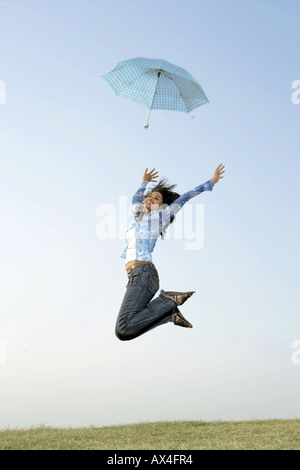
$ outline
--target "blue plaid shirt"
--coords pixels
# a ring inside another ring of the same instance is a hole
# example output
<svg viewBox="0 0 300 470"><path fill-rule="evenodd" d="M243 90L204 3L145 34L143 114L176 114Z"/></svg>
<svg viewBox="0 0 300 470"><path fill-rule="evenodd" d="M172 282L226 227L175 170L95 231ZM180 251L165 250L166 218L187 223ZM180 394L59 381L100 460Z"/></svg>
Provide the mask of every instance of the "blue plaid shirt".
<svg viewBox="0 0 300 470"><path fill-rule="evenodd" d="M214 184L210 180L205 183L196 187L190 191L185 193L178 198L171 204L164 209L154 210L145 215L143 200L145 190L148 183L147 181L143 183L132 198L132 209L134 216L134 221L128 229L129 230L135 227L136 253L136 260L152 262L152 256L151 254L159 237L164 229L171 223L175 216L183 206L187 202L192 198L205 191L212 191ZM126 258L127 246L121 256L121 258Z"/></svg>

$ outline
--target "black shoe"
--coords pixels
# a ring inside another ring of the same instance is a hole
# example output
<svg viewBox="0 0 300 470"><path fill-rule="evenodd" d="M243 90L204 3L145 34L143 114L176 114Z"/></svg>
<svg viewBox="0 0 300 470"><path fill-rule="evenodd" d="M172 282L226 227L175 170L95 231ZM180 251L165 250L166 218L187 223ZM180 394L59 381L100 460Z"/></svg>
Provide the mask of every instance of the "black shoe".
<svg viewBox="0 0 300 470"><path fill-rule="evenodd" d="M193 326L187 321L177 307L174 311L175 317L174 324L177 326L179 326L187 328L193 328Z"/></svg>
<svg viewBox="0 0 300 470"><path fill-rule="evenodd" d="M184 292L162 291L162 294L165 294L166 297L171 297L178 305L182 305L188 298L192 296L195 291Z"/></svg>

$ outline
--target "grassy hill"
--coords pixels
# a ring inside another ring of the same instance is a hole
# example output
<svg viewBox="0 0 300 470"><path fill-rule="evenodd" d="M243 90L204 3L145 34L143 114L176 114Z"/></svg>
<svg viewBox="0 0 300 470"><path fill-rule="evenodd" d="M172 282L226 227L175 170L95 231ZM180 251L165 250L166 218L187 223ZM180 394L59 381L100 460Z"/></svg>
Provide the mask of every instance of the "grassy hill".
<svg viewBox="0 0 300 470"><path fill-rule="evenodd" d="M225 450L229 449L238 450L247 449L252 450L300 450L300 419L293 420L273 420L230 422L211 422L189 421L143 423L118 426L77 428L54 428L42 427L23 430L8 430L0 431L0 450L133 450Z"/></svg>

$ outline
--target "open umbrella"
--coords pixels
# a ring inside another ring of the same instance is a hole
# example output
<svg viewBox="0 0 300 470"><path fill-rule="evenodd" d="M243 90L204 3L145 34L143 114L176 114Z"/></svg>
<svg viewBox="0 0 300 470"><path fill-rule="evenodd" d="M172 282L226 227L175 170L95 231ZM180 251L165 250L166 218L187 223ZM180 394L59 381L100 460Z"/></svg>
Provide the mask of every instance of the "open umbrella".
<svg viewBox="0 0 300 470"><path fill-rule="evenodd" d="M102 76L115 91L116 95L130 99L150 108L148 118L144 127L148 129L150 114L152 109L174 110L188 113L194 109L208 102L206 95L200 85L185 69L160 59L150 59L138 57L118 63L116 67L110 72Z"/></svg>

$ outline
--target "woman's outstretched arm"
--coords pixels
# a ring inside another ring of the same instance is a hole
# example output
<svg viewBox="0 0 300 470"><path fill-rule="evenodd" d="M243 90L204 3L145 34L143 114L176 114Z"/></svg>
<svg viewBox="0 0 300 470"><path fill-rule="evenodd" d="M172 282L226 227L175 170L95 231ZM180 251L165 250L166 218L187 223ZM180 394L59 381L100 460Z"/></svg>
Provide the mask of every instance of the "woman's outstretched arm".
<svg viewBox="0 0 300 470"><path fill-rule="evenodd" d="M193 189L185 193L178 198L169 206L163 211L163 220L164 224L170 223L174 217L181 209L185 203L189 201L192 198L200 194L205 191L211 191L216 183L222 178L225 171L224 168L226 167L222 164L220 164L215 171L213 177L205 183L196 187Z"/></svg>

